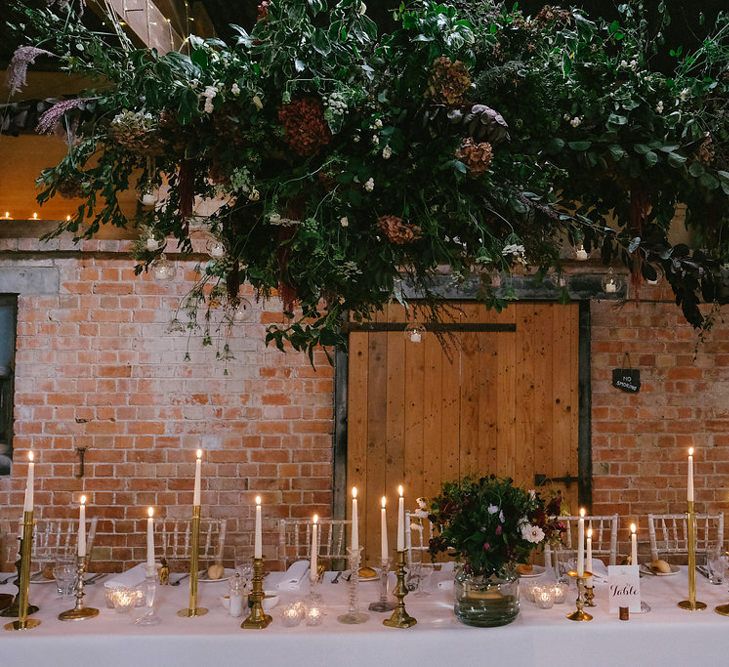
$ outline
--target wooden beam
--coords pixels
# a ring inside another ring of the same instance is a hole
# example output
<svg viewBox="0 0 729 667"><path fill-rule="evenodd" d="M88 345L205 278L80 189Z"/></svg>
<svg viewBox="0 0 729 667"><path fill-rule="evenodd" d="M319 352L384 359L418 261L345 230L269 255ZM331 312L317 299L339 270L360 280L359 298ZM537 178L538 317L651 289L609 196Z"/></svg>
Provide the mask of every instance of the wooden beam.
<svg viewBox="0 0 729 667"><path fill-rule="evenodd" d="M184 39L173 27L171 21L152 0L95 0L94 10L102 16L107 14L107 6L112 9L119 19L125 23L128 28L146 47L156 49L160 54L179 49L183 43Z"/></svg>

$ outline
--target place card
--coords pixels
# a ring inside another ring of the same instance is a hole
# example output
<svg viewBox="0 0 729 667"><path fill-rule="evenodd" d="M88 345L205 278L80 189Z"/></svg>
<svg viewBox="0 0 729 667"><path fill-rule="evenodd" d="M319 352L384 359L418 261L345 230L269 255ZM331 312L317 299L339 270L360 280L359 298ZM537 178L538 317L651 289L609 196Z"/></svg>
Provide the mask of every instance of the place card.
<svg viewBox="0 0 729 667"><path fill-rule="evenodd" d="M640 578L638 565L630 566L608 566L608 583L609 609L610 613L618 613L620 607L628 607L631 614L641 612Z"/></svg>

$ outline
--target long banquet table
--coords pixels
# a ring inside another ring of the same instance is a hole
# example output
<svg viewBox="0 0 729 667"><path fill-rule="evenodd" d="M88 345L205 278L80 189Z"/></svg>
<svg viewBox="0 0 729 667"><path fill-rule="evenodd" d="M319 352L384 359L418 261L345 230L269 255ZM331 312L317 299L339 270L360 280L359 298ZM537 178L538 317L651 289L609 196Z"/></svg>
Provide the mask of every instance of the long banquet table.
<svg viewBox="0 0 729 667"><path fill-rule="evenodd" d="M285 628L280 621L279 606L302 596L307 592L282 592L280 605L272 611L274 623L264 630L240 630L240 619L230 617L220 604L219 596L228 590L225 583L200 583L200 604L211 609L206 616L189 619L176 617L176 611L187 605L187 585L159 588L157 611L163 623L152 627L134 626L132 616L105 609L102 583L87 587L87 604L102 609L98 618L75 622L59 622L56 614L72 605L56 597L55 585L31 585L31 601L40 606L41 626L26 632L0 632L0 667L81 667L195 667L237 665L254 665L258 667L360 665L408 667L433 665L486 666L495 665L569 667L574 666L609 667L628 665L655 667L700 665L709 667L729 664L729 618L714 613L713 606L729 599L726 585L714 586L698 575L698 597L710 606L702 612L685 612L675 605L687 595L686 569L674 577L644 577L641 581L643 596L653 610L622 622L608 613L606 585L597 587L593 622L575 623L564 618L573 605L574 591L569 591L567 603L542 611L523 598L521 614L513 624L499 628L474 628L461 625L452 613L452 592L435 587L430 597L407 596L406 604L419 623L408 631L383 627L384 614L371 613L370 621L358 626L343 625L336 620L346 607L347 584L322 584L322 591L327 612L322 626ZM376 599L379 584L369 582L360 584L362 607ZM0 586L0 592L14 592L14 586Z"/></svg>

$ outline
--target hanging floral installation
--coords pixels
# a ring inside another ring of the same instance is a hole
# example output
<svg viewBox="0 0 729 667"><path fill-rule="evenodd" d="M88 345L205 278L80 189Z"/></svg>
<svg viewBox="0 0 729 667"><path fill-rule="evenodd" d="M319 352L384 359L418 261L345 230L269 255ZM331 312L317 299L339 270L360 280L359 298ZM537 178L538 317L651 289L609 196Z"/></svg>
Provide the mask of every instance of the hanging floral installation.
<svg viewBox="0 0 729 667"><path fill-rule="evenodd" d="M650 26L641 1L620 5L620 20L591 19L581 11L546 7L532 18L492 0L459 1L454 6L421 0L395 10L396 29L381 33L359 0L270 0L260 5L257 23L251 33L238 26L232 43L189 36L179 53L135 48L118 25L108 35L87 30L69 2L39 10L18 6L16 27L23 40L10 81L16 91L22 83L24 68L39 55L56 59L62 70L94 78L99 84L41 119L44 132L56 121L74 129L66 158L41 175L41 202L57 194L85 198L76 215L57 230L92 238L102 225L138 225L153 242L136 244L140 271L162 260L168 239L177 239L183 251L192 251L191 232L202 224L217 243L218 251L203 268L206 286L191 296L201 304L237 308L243 283L263 298L278 294L288 318L269 327L266 340L307 350L342 342L343 317L365 318L393 299L404 301L403 283L437 307L432 278L446 266L454 280L480 275L484 302L504 307L492 277L526 263L542 275L559 268L567 247L577 248L578 259L598 250L605 263L624 262L636 282L665 274L688 321L698 327L709 325L700 303L725 303L729 298L729 19L721 15L697 50L685 54L675 47L671 72L653 66L655 53L667 50L662 33L669 18L662 4ZM157 203L131 221L122 216L117 197L130 187ZM668 229L680 204L697 249L669 243Z"/></svg>

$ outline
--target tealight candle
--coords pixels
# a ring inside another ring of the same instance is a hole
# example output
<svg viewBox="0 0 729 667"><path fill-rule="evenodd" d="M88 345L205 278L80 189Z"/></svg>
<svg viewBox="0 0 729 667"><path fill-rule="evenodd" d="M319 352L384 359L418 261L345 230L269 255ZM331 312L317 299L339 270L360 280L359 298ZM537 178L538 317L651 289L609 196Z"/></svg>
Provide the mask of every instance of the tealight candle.
<svg viewBox="0 0 729 667"><path fill-rule="evenodd" d="M302 619L302 610L299 605L299 603L291 603L291 604L284 606L281 612L281 616L282 622L285 627L295 627L299 625Z"/></svg>
<svg viewBox="0 0 729 667"><path fill-rule="evenodd" d="M567 589L567 585L563 583L554 583L551 588L553 599L555 604L561 604L565 602Z"/></svg>
<svg viewBox="0 0 729 667"><path fill-rule="evenodd" d="M306 616L306 622L307 626L316 626L321 624L323 620L323 612L319 607L313 606L307 609Z"/></svg>
<svg viewBox="0 0 729 667"><path fill-rule="evenodd" d="M608 293L616 293L617 291L617 286L615 282L616 281L610 280L605 284L605 292Z"/></svg>
<svg viewBox="0 0 729 667"><path fill-rule="evenodd" d="M586 261L588 258L588 254L584 247L579 247L575 252L575 259L579 261Z"/></svg>
<svg viewBox="0 0 729 667"><path fill-rule="evenodd" d="M551 608L554 604L554 600L552 590L550 587L541 587L536 590L534 595L536 606L542 609L547 609Z"/></svg>

